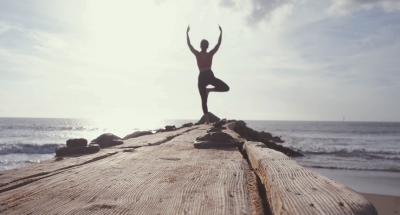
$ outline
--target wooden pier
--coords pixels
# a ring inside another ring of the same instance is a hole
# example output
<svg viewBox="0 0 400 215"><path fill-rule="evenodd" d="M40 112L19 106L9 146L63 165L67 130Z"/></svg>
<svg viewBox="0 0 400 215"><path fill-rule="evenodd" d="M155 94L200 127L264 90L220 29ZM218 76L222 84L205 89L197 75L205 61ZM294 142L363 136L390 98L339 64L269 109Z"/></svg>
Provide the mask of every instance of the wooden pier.
<svg viewBox="0 0 400 215"><path fill-rule="evenodd" d="M0 172L0 214L141 214L145 215L182 214L270 214L274 215L283 214L377 214L374 206L358 193L347 187L299 165L284 154L268 148L260 142L247 141L234 132L235 122L230 122L222 132L231 135L234 140L224 142L196 141L196 137L205 135L210 125L200 125L181 128L173 131L157 133L124 140L123 144L103 149L94 154L59 157L40 163L21 168Z"/></svg>

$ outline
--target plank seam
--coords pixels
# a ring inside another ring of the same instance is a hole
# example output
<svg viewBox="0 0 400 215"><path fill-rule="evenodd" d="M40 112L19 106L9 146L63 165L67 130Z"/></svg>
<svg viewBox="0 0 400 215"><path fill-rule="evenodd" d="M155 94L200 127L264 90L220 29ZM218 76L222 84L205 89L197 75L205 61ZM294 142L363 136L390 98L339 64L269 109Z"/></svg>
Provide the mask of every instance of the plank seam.
<svg viewBox="0 0 400 215"><path fill-rule="evenodd" d="M262 201L262 211L264 211L264 215L273 215L272 212L269 201L268 201L267 197L267 193L265 187L262 182L259 176L253 168L249 160L249 159L248 155L243 147L245 143L241 143L239 148L239 152L241 153L243 157L249 165L250 171L252 171L256 178L258 191Z"/></svg>

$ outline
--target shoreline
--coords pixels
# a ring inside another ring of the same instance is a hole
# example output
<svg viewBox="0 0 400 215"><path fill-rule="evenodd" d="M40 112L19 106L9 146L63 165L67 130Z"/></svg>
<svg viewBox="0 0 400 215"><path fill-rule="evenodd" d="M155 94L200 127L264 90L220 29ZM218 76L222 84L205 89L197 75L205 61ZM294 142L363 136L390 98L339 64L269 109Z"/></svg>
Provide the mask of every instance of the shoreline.
<svg viewBox="0 0 400 215"><path fill-rule="evenodd" d="M284 154L269 148L263 143L245 139L236 131L243 131L244 122L229 123L224 130L216 130L217 124L213 127L205 125L176 129L171 131L139 136L121 141L116 145L107 145L100 137L95 141L104 147L95 153L63 156L33 166L7 171L0 175L1 185L0 211L16 214L41 213L92 213L105 214L115 212L134 211L138 214L156 214L162 212L166 214L186 213L191 214L207 213L228 214L280 214L284 211L288 214L321 214L329 210L329 214L377 214L375 207L360 194L342 184L335 182L324 176L301 166ZM268 136L265 132L262 136Z"/></svg>
<svg viewBox="0 0 400 215"><path fill-rule="evenodd" d="M400 172L374 171L363 170L359 171L336 169L314 168L304 167L306 168L319 173L340 183L352 189L363 196L375 206L379 214L400 214L400 187L397 185L400 184Z"/></svg>
<svg viewBox="0 0 400 215"><path fill-rule="evenodd" d="M308 168L325 176L341 183L360 193L372 194L390 196L400 197L400 173L393 172L371 171L362 170L364 171L345 170L316 168Z"/></svg>
<svg viewBox="0 0 400 215"><path fill-rule="evenodd" d="M400 196L382 195L377 194L359 193L365 198L374 205L379 214L384 215L396 215L400 214Z"/></svg>
<svg viewBox="0 0 400 215"><path fill-rule="evenodd" d="M345 185L354 190L360 194L370 202L374 205L379 214L386 215L396 215L400 214L400 186L398 186L400 183L400 173L393 172L373 171L364 171L345 170L317 168L308 168L325 176Z"/></svg>

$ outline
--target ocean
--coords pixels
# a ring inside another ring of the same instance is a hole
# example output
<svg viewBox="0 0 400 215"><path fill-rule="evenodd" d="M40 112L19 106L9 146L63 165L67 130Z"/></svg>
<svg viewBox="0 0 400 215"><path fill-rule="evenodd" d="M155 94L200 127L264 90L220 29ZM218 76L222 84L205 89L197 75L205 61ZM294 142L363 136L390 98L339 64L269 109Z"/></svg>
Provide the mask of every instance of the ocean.
<svg viewBox="0 0 400 215"><path fill-rule="evenodd" d="M245 120L248 126L258 131L266 131L275 136L279 136L285 141L283 145L299 151L305 155L305 157L294 158L299 164L306 167L315 168L347 170L392 172L400 174L400 123L394 122L338 122L274 121L263 121ZM118 121L99 121L84 119L23 118L0 118L0 171L20 167L47 160L55 156L55 148L64 145L67 139L74 138L85 138L89 141L104 133L112 133L121 137L139 130L155 130L171 124L178 126L188 122L196 122L196 120L168 120L152 121L144 123L132 120Z"/></svg>

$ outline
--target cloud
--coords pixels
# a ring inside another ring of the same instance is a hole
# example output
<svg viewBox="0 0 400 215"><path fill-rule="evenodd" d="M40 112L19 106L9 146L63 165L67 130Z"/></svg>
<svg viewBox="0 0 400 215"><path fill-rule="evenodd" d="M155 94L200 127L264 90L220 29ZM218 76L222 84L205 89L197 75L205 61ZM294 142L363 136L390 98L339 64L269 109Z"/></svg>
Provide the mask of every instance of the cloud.
<svg viewBox="0 0 400 215"><path fill-rule="evenodd" d="M278 1L274 0L252 0L252 7L250 15L247 18L248 23L251 24L256 24L263 20L270 20L274 18L274 14L280 10L286 8L291 8L297 0L282 0Z"/></svg>
<svg viewBox="0 0 400 215"><path fill-rule="evenodd" d="M225 0L220 0L219 6L231 9L235 11L245 11L249 14L244 18L249 26L254 26L263 21L270 22L276 22L280 23L285 20L287 16L291 14L293 8L296 3L303 2L303 0L252 0L248 2L247 1Z"/></svg>
<svg viewBox="0 0 400 215"><path fill-rule="evenodd" d="M65 42L60 39L59 40L56 36L49 33L42 32L38 31L32 31L29 33L29 37L33 39L37 42L38 42L41 47L48 49L61 49L66 47L67 45Z"/></svg>
<svg viewBox="0 0 400 215"><path fill-rule="evenodd" d="M352 12L356 12L362 10L369 10L376 7L384 9L387 12L400 11L400 1L396 0L334 0L333 4L328 8L329 13L336 15L348 15L352 13Z"/></svg>
<svg viewBox="0 0 400 215"><path fill-rule="evenodd" d="M6 33L10 31L23 31L22 27L18 25L13 25L6 22L0 22L0 35Z"/></svg>
<svg viewBox="0 0 400 215"><path fill-rule="evenodd" d="M165 3L167 1L165 0L153 0L156 5L160 5Z"/></svg>
<svg viewBox="0 0 400 215"><path fill-rule="evenodd" d="M236 4L234 0L221 0L220 2L220 6L227 7L227 8L231 8L235 6Z"/></svg>

